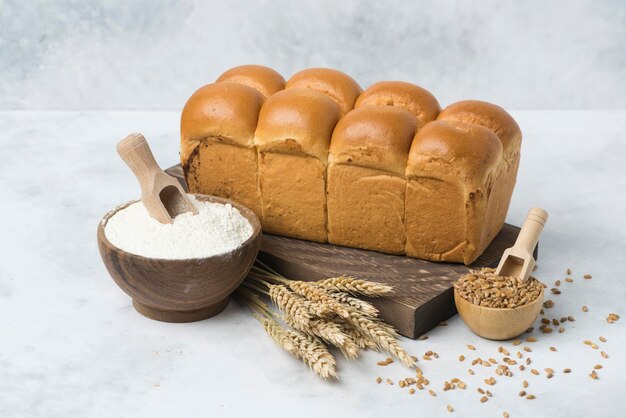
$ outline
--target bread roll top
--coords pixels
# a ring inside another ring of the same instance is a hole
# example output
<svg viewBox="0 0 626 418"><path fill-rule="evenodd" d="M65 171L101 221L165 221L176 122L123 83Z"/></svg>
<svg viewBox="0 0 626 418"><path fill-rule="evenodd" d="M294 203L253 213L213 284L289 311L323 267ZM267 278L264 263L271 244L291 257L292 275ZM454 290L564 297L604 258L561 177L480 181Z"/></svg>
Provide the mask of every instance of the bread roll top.
<svg viewBox="0 0 626 418"><path fill-rule="evenodd" d="M357 97L361 94L362 90L356 81L346 74L336 70L325 68L309 68L301 71L293 75L287 82L286 89L299 88L304 88L318 91L324 93L336 102L340 106L343 115L353 109Z"/></svg>
<svg viewBox="0 0 626 418"><path fill-rule="evenodd" d="M400 108L385 106L363 106L350 112L341 119L334 130L330 147L330 158L332 162L350 164L377 169L404 176L408 152L417 128L417 119L409 112Z"/></svg>
<svg viewBox="0 0 626 418"><path fill-rule="evenodd" d="M484 184L488 175L497 167L501 160L503 147L498 137L490 130L482 126L452 120L450 121L433 121L424 126L415 136L411 145L406 170L406 177L433 177L433 173L438 173L442 178L454 177L457 182L459 175L472 190Z"/></svg>
<svg viewBox="0 0 626 418"><path fill-rule="evenodd" d="M242 65L228 70L219 76L216 82L232 82L242 84L253 88L263 94L266 98L279 91L285 89L285 80L280 74L271 68L259 65Z"/></svg>
<svg viewBox="0 0 626 418"><path fill-rule="evenodd" d="M255 142L261 152L267 151L308 155L317 158L325 165L327 162L329 146L332 133L342 114L339 105L327 96L317 91L305 89L290 89L276 93L267 100L261 109L258 125L256 132Z"/></svg>
<svg viewBox="0 0 626 418"><path fill-rule="evenodd" d="M418 121L417 129L421 129L425 124L437 118L441 108L436 98L427 90L411 83L398 81L383 81L374 84L364 91L358 98L355 105L355 108L365 105L372 105L395 106L406 110L414 114Z"/></svg>
<svg viewBox="0 0 626 418"><path fill-rule="evenodd" d="M240 84L227 82L221 82L207 85L200 88L189 98L183 109L181 117L181 159L184 164L201 139L209 137L218 137L227 142L246 147L254 147L254 135L258 119L259 112L265 99L263 95L251 87Z"/></svg>
<svg viewBox="0 0 626 418"><path fill-rule="evenodd" d="M472 100L467 100L455 103L448 106L439 114L438 120L456 121L479 125L489 129L496 134L502 143L504 156L507 161L511 160L513 154L518 153L521 140L521 131L519 126L509 113L499 106L487 102Z"/></svg>

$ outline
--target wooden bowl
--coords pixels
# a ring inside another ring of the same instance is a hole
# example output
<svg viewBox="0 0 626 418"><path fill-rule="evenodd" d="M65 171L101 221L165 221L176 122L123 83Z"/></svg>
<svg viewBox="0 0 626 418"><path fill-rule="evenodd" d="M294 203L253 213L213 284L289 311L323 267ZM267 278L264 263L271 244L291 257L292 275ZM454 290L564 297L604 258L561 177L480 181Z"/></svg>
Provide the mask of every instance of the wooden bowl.
<svg viewBox="0 0 626 418"><path fill-rule="evenodd" d="M495 308L483 307L474 304L461 297L454 289L454 298L458 313L469 328L476 334L484 338L495 340L507 340L518 336L525 332L534 322L541 310L544 294L543 288L540 294L536 299L525 305L515 308Z"/></svg>
<svg viewBox="0 0 626 418"><path fill-rule="evenodd" d="M149 258L123 251L109 242L104 231L107 222L116 212L136 202L131 201L107 213L98 226L97 237L100 254L108 271L119 287L133 299L133 305L138 312L151 319L168 322L190 322L205 319L218 314L226 308L231 294L241 283L249 271L258 253L261 243L261 225L257 216L249 209L231 200L207 195L195 194L197 200L221 203L228 203L237 209L252 225L253 233L242 245L230 252L203 258L177 260Z"/></svg>

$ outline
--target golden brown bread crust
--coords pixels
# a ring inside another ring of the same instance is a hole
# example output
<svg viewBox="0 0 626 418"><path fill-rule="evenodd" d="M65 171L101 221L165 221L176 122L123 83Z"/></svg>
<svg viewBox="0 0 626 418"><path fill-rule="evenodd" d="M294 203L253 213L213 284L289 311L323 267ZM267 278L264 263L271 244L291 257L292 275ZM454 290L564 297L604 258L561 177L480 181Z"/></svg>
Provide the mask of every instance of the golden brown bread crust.
<svg viewBox="0 0 626 418"><path fill-rule="evenodd" d="M235 83L223 82L204 86L193 94L184 107L181 118L181 160L187 183L191 192L213 195L232 199L241 203L253 210L257 215L261 216L261 202L258 179L256 150L254 146L254 135L261 106L264 101L263 95L253 88Z"/></svg>
<svg viewBox="0 0 626 418"><path fill-rule="evenodd" d="M285 88L287 89L298 88L304 88L319 91L327 95L332 99L339 104L343 115L353 109L357 97L361 94L362 90L356 81L344 73L336 70L325 68L309 68L301 71L293 75L288 81Z"/></svg>
<svg viewBox="0 0 626 418"><path fill-rule="evenodd" d="M461 178L469 188L476 188L484 183L487 175L500 163L502 154L502 146L497 136L489 130L481 126L452 121L433 121L427 125L415 135L410 148L406 172L407 176L421 176L434 171L441 174L437 177L448 178Z"/></svg>
<svg viewBox="0 0 626 418"><path fill-rule="evenodd" d="M280 92L270 97L263 106L261 110L255 136L255 143L261 152L269 151L296 154L303 154L317 158L325 166L327 161L329 144L333 130L341 115L341 111L338 105L326 95L317 91L305 89L288 89Z"/></svg>
<svg viewBox="0 0 626 418"><path fill-rule="evenodd" d="M326 225L326 168L329 144L334 127L342 114L338 104L321 92L305 89L290 89L277 93L268 99L261 110L255 140L259 153L259 172L262 201L263 224L266 231L271 233L322 242L327 242Z"/></svg>
<svg viewBox="0 0 626 418"><path fill-rule="evenodd" d="M498 106L487 102L472 100L467 100L454 103L446 107L438 116L438 120L454 120L471 124L479 125L487 128L494 132L502 142L503 148L503 155L509 161L513 158L515 153L519 153L519 149L521 141L521 131L516 121L502 108Z"/></svg>
<svg viewBox="0 0 626 418"><path fill-rule="evenodd" d="M181 117L181 161L184 166L193 151L204 137L218 137L227 142L250 148L254 146L254 138L259 112L264 101L264 96L251 87L235 83L224 82L206 85L197 90L188 100L183 109Z"/></svg>
<svg viewBox="0 0 626 418"><path fill-rule="evenodd" d="M494 182L503 182L495 176L502 160L502 145L498 137L490 130L481 126L455 121L432 121L416 134L410 149L406 172L407 182L405 209L406 255L438 261L449 261L471 263L481 254L493 238L489 233L488 207Z"/></svg>
<svg viewBox="0 0 626 418"><path fill-rule="evenodd" d="M404 253L405 237L403 224L404 218L405 183L404 172L409 148L417 126L416 118L409 112L399 108L383 106L364 106L352 111L342 118L335 129L331 142L327 181L328 237L330 243L398 254Z"/></svg>
<svg viewBox="0 0 626 418"><path fill-rule="evenodd" d="M279 73L269 67L258 65L242 65L228 70L219 76L216 82L232 82L246 85L255 89L265 96L266 98L285 88L285 80Z"/></svg>
<svg viewBox="0 0 626 418"><path fill-rule="evenodd" d="M383 81L374 84L365 90L358 98L355 104L355 108L365 105L395 106L406 110L414 114L418 121L418 129L420 129L427 123L436 119L441 109L437 100L429 91L411 83L398 81Z"/></svg>
<svg viewBox="0 0 626 418"><path fill-rule="evenodd" d="M369 167L403 176L405 171L408 151L417 127L416 118L409 112L400 108L383 106L362 106L350 112L340 120L333 133L330 149L330 158L336 163L344 163Z"/></svg>

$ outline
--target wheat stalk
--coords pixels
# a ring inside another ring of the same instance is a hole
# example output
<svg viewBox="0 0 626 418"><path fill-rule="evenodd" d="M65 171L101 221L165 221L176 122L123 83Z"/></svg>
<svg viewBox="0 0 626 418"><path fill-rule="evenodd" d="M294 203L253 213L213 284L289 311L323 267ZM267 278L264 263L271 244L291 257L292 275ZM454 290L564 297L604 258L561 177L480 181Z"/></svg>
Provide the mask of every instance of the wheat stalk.
<svg viewBox="0 0 626 418"><path fill-rule="evenodd" d="M356 341L349 337L347 337L344 344L338 347L344 356L349 360L353 360L358 358L359 353L362 348L356 343Z"/></svg>
<svg viewBox="0 0 626 418"><path fill-rule="evenodd" d="M238 290L237 293L246 300L247 305L254 311L256 311L253 315L257 318L271 338L281 347L297 358L301 359L306 364L318 375L324 379L333 378L338 378L336 371L336 363L335 359L321 342L317 338L298 331L286 330L275 320L271 317L273 314L266 305L259 300L255 300L255 295Z"/></svg>
<svg viewBox="0 0 626 418"><path fill-rule="evenodd" d="M397 342L397 332L390 326L382 322L369 318L350 306L346 306L338 301L330 295L328 290L322 287L317 283L304 282L300 281L289 281L289 286L293 291L310 300L321 303L337 314L337 315L351 323L365 338L369 339L373 342L381 349L386 351L397 358L408 367L412 367L416 364L411 357Z"/></svg>
<svg viewBox="0 0 626 418"><path fill-rule="evenodd" d="M326 318L332 315L332 311L326 306L317 302L308 300L300 295L290 290L285 285L274 285L268 284L269 292L268 294L274 303L283 313L291 315L299 319L305 319L314 316Z"/></svg>
<svg viewBox="0 0 626 418"><path fill-rule="evenodd" d="M341 291L332 291L328 293L328 294L339 302L349 306L355 309L368 316L374 317L378 317L379 311L371 303L364 301L350 295L349 293Z"/></svg>
<svg viewBox="0 0 626 418"><path fill-rule="evenodd" d="M313 317L309 311L304 305L305 299L298 295L292 292L283 285L270 285L269 296L274 303L283 314L291 318L293 322L301 328L306 328L311 321Z"/></svg>
<svg viewBox="0 0 626 418"><path fill-rule="evenodd" d="M349 323L347 322L342 322L341 325L342 332L355 342L356 345L361 349L371 349L375 351L379 351L379 346L373 341L366 337Z"/></svg>
<svg viewBox="0 0 626 418"><path fill-rule="evenodd" d="M323 378L337 378L335 360L322 341L335 346L349 359L357 358L361 349L370 348L376 350L382 349L399 359L404 364L409 367L415 366L415 361L399 344L397 340L398 335L394 328L377 319L379 311L370 303L352 296L358 294L375 297L384 295L392 291L392 286L343 276L316 282L297 281L286 279L260 262L256 262L243 285L237 293L245 297L248 304L264 316L255 315L263 325L266 331L278 345L302 360L317 374ZM282 314L282 318L293 330L283 328L273 317L279 318L252 290L269 297Z"/></svg>
<svg viewBox="0 0 626 418"><path fill-rule="evenodd" d="M261 316L257 314L253 314L259 321L262 325L265 330L270 336L279 346L287 351L293 355L295 355L295 347L291 337L289 336L288 331L282 328L278 322L270 318Z"/></svg>
<svg viewBox="0 0 626 418"><path fill-rule="evenodd" d="M305 302L310 302L281 285L270 285L270 296L276 305L283 314L283 318L287 324L298 330L318 337L339 348L348 359L353 359L358 357L358 348L354 342L348 336L343 333L340 325L331 321L319 319L315 319L307 309Z"/></svg>
<svg viewBox="0 0 626 418"><path fill-rule="evenodd" d="M307 322L299 321L289 314L283 314L283 318L287 324L298 330L318 337L337 347L343 346L348 338L348 336L343 333L340 326L332 321L316 320L310 320Z"/></svg>
<svg viewBox="0 0 626 418"><path fill-rule="evenodd" d="M295 346L295 356L303 360L316 374L325 379L332 378L337 379L336 368L336 360L323 344L316 338L307 334L297 331L287 331Z"/></svg>
<svg viewBox="0 0 626 418"><path fill-rule="evenodd" d="M379 347L400 360L406 367L414 367L415 363L414 359L398 344L396 337L389 332L389 326L378 321L373 320L357 313L349 317L349 322L365 337L376 343Z"/></svg>
<svg viewBox="0 0 626 418"><path fill-rule="evenodd" d="M352 308L344 306L344 305L328 294L328 291L315 283L296 281L290 281L288 285L291 290L311 301L318 302L325 306L330 310L341 317L346 319L350 317Z"/></svg>
<svg viewBox="0 0 626 418"><path fill-rule="evenodd" d="M393 287L382 283L367 281L350 277L341 276L334 278L330 278L317 282L319 284L325 287L353 294L358 294L366 296L375 297L384 296L393 291Z"/></svg>

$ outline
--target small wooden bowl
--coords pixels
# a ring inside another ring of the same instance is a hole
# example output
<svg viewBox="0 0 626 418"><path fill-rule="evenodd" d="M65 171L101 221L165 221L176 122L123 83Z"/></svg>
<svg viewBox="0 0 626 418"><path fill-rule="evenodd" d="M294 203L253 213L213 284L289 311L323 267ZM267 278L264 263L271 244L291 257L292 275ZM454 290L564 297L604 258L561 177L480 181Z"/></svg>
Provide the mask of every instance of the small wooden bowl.
<svg viewBox="0 0 626 418"><path fill-rule="evenodd" d="M98 226L97 237L100 254L108 271L119 287L133 299L133 305L138 312L151 319L167 322L190 322L205 319L218 314L226 308L231 294L241 283L249 271L258 253L261 243L261 225L257 216L249 209L231 200L207 195L195 194L198 200L233 205L253 226L253 234L241 246L230 252L205 258L176 260L149 258L126 252L112 245L105 236L105 226L109 219L118 211L138 201L131 201L107 213Z"/></svg>
<svg viewBox="0 0 626 418"><path fill-rule="evenodd" d="M495 340L507 340L518 336L525 332L533 323L541 310L544 294L543 288L540 294L536 299L525 305L515 308L497 308L483 307L474 304L461 297L454 288L454 298L458 313L469 328L476 334L484 338Z"/></svg>

